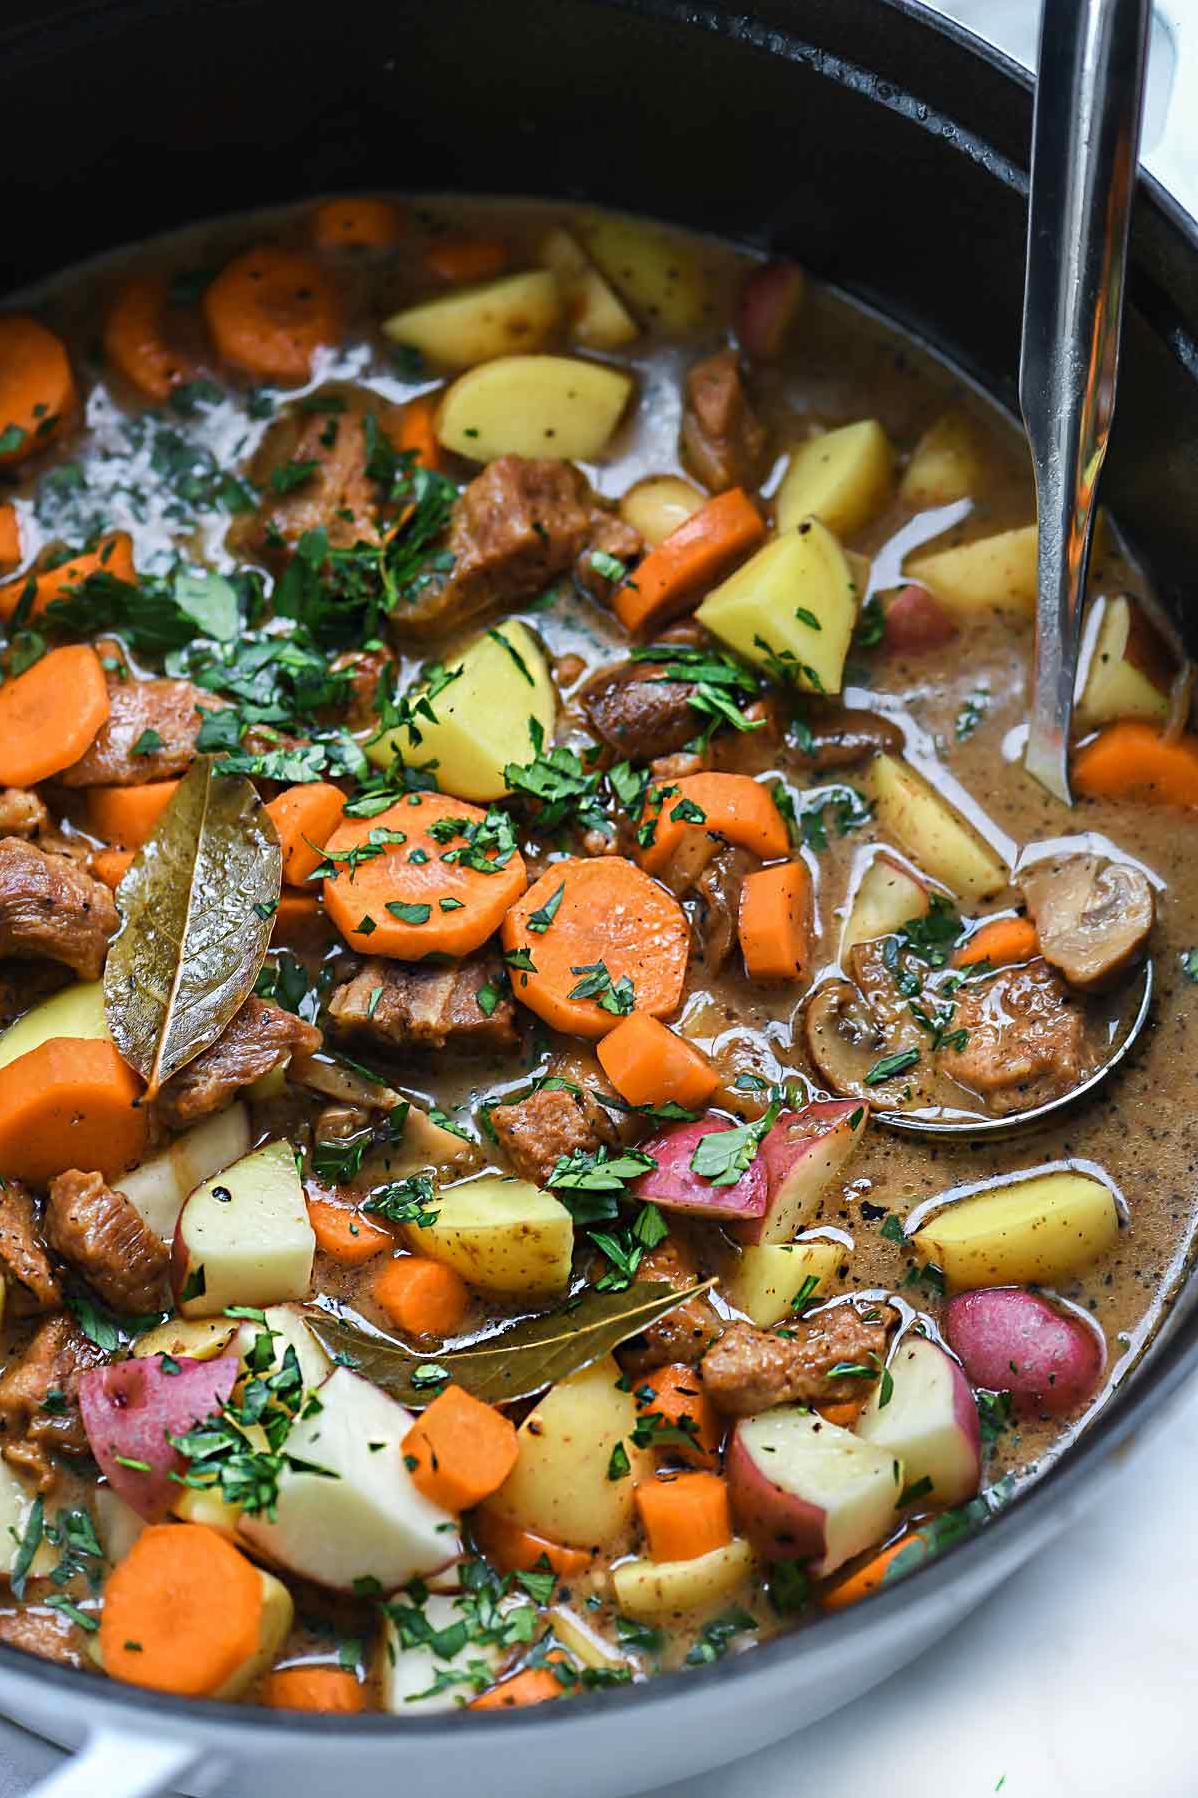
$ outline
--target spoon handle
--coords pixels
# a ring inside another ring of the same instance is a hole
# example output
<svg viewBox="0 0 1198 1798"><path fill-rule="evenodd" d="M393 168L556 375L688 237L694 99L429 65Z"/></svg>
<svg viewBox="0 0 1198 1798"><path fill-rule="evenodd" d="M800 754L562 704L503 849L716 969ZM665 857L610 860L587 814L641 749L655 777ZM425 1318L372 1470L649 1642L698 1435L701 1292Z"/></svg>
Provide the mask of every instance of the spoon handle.
<svg viewBox="0 0 1198 1798"><path fill-rule="evenodd" d="M1052 795L1069 805L1068 748L1096 491L1115 402L1129 219L1135 184L1151 0L1043 0L1035 105L1020 399L1035 472L1039 534L1035 655L1025 767Z"/></svg>

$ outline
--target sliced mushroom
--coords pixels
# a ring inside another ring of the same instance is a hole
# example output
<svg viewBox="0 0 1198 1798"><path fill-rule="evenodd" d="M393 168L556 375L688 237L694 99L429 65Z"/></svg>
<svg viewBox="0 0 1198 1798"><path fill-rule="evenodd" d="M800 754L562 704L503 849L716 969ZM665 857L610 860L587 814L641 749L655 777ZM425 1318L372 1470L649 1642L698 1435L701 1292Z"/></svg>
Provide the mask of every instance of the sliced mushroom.
<svg viewBox="0 0 1198 1798"><path fill-rule="evenodd" d="M810 735L810 747L799 753L811 762L815 772L858 765L879 752L901 754L904 743L903 731L891 720L874 712L846 707L832 701L808 702L806 721Z"/></svg>
<svg viewBox="0 0 1198 1798"><path fill-rule="evenodd" d="M1155 902L1151 885L1139 869L1090 854L1038 862L1019 878L1045 960L1058 969L1070 985L1086 992L1115 982L1144 947L1154 924Z"/></svg>

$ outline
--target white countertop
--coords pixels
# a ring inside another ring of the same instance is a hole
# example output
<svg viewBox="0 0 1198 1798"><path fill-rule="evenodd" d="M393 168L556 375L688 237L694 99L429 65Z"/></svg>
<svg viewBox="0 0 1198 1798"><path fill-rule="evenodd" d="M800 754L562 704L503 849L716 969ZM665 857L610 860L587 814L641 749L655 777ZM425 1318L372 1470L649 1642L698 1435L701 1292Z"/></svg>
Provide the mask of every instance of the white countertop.
<svg viewBox="0 0 1198 1798"><path fill-rule="evenodd" d="M1198 1789L1198 1757L1191 1706L1195 1695L1194 1596L1198 1591L1198 1396L1195 1390L1109 1485L1098 1507L938 1645L888 1682L805 1732L711 1775L659 1791L657 1798L813 1798L874 1793L883 1798L1165 1798L1193 1798ZM1148 164L1198 213L1198 130L1177 130L1179 89L1198 84L1198 0L1167 0L1158 14L1194 38L1192 84L1188 43L1180 55L1159 23L1155 33L1145 143ZM939 10L981 31L1028 66L1034 61L1036 0L940 0ZM0 1720L0 1798L21 1798L62 1761L57 1749ZM224 1798L252 1798L232 1785Z"/></svg>

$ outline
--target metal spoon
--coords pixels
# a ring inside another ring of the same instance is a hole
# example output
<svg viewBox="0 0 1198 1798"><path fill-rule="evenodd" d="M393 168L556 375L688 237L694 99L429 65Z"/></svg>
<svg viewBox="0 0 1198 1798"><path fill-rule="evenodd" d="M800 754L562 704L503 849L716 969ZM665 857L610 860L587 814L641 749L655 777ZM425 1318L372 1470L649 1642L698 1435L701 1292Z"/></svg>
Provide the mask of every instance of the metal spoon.
<svg viewBox="0 0 1198 1798"><path fill-rule="evenodd" d="M1036 635L1026 769L1054 796L1069 806L1068 749L1096 491L1109 437L1118 368L1129 223L1136 178L1151 9L1150 0L1043 0L1034 118L1027 262L1020 381L1021 407L1034 466L1039 530Z"/></svg>

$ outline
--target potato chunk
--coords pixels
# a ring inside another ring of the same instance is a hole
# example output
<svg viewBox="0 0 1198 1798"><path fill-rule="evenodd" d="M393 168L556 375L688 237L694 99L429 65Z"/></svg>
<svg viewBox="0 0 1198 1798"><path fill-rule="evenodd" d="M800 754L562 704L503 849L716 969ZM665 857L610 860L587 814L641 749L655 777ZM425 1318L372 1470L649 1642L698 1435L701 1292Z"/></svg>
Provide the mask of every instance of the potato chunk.
<svg viewBox="0 0 1198 1798"><path fill-rule="evenodd" d="M388 768L397 752L410 764L434 761L440 790L465 800L485 802L500 798L510 790L503 775L507 764L523 765L534 759L533 723L538 724L546 741L552 736L556 712L555 691L546 660L532 633L519 620L511 620L471 642L457 663L457 676L430 701L437 722L420 717L416 724L387 732L367 744L367 757L379 767Z"/></svg>
<svg viewBox="0 0 1198 1798"><path fill-rule="evenodd" d="M604 450L632 393L633 381L627 373L598 363L551 355L513 355L495 359L459 378L444 396L436 421L437 438L446 448L476 461L489 462L507 454L592 461Z"/></svg>
<svg viewBox="0 0 1198 1798"><path fill-rule="evenodd" d="M1007 886L1010 872L998 854L926 779L905 762L883 753L876 757L866 778L875 799L877 821L882 833L892 833L923 869L963 900L978 901L993 897Z"/></svg>
<svg viewBox="0 0 1198 1798"><path fill-rule="evenodd" d="M655 547L702 507L706 497L689 482L677 476L654 476L636 483L621 499L619 507L620 516L639 533L649 547Z"/></svg>
<svg viewBox="0 0 1198 1798"><path fill-rule="evenodd" d="M713 307L708 280L691 241L662 227L623 215L595 213L580 222L579 233L589 254L625 302L643 323L671 332L693 332L707 322Z"/></svg>
<svg viewBox="0 0 1198 1798"><path fill-rule="evenodd" d="M727 1598L751 1572L755 1560L749 1543L740 1538L694 1559L668 1563L639 1560L627 1562L613 1569L612 1582L620 1613L641 1621L655 1621L684 1612L710 1607Z"/></svg>
<svg viewBox="0 0 1198 1798"><path fill-rule="evenodd" d="M1169 692L1176 672L1176 658L1140 604L1124 595L1098 600L1099 616L1076 713L1078 726L1087 729L1126 719L1162 721L1169 715Z"/></svg>
<svg viewBox="0 0 1198 1798"><path fill-rule="evenodd" d="M462 369L518 351L534 351L548 342L559 325L562 310L558 283L551 271L542 269L510 275L481 285L457 290L395 314L385 321L381 329L392 341L417 349L431 361L445 367Z"/></svg>
<svg viewBox="0 0 1198 1798"><path fill-rule="evenodd" d="M905 576L927 588L949 611L965 617L992 610L1019 617L1030 617L1034 611L1037 592L1037 530L1034 524L921 555L906 562Z"/></svg>
<svg viewBox="0 0 1198 1798"><path fill-rule="evenodd" d="M584 347L606 350L619 347L639 336L639 327L604 276L567 231L559 229L550 233L541 246L539 260L554 273L561 287L570 334Z"/></svg>
<svg viewBox="0 0 1198 1798"><path fill-rule="evenodd" d="M815 516L840 537L850 536L868 524L887 504L894 482L894 452L879 422L869 418L825 433L798 446L791 454L776 498L779 530L791 529L810 516Z"/></svg>
<svg viewBox="0 0 1198 1798"><path fill-rule="evenodd" d="M950 411L937 419L919 440L904 473L900 487L900 498L913 509L931 508L974 496L981 486L982 474L973 427L967 416Z"/></svg>
<svg viewBox="0 0 1198 1798"><path fill-rule="evenodd" d="M569 1282L573 1244L573 1222L569 1212L552 1195L526 1181L494 1175L484 1175L440 1190L434 1202L438 1220L429 1226L406 1225L403 1233L410 1248L454 1268L469 1284L492 1293L532 1297L560 1293Z"/></svg>
<svg viewBox="0 0 1198 1798"><path fill-rule="evenodd" d="M856 584L839 542L823 523L811 518L797 528L782 532L708 595L696 612L696 620L744 657L804 691L839 693L856 615Z"/></svg>
<svg viewBox="0 0 1198 1798"><path fill-rule="evenodd" d="M843 1244L832 1241L810 1240L791 1243L766 1243L746 1246L720 1283L727 1300L760 1328L770 1328L791 1313L794 1299L812 1278L821 1289L834 1275L837 1267L847 1254Z"/></svg>
<svg viewBox="0 0 1198 1798"><path fill-rule="evenodd" d="M1030 1283L1047 1284L1069 1279L1118 1241L1119 1219L1114 1193L1098 1178L1073 1172L1056 1172L1015 1180L961 1197L933 1216L910 1239L923 1259L941 1268L952 1290Z"/></svg>

